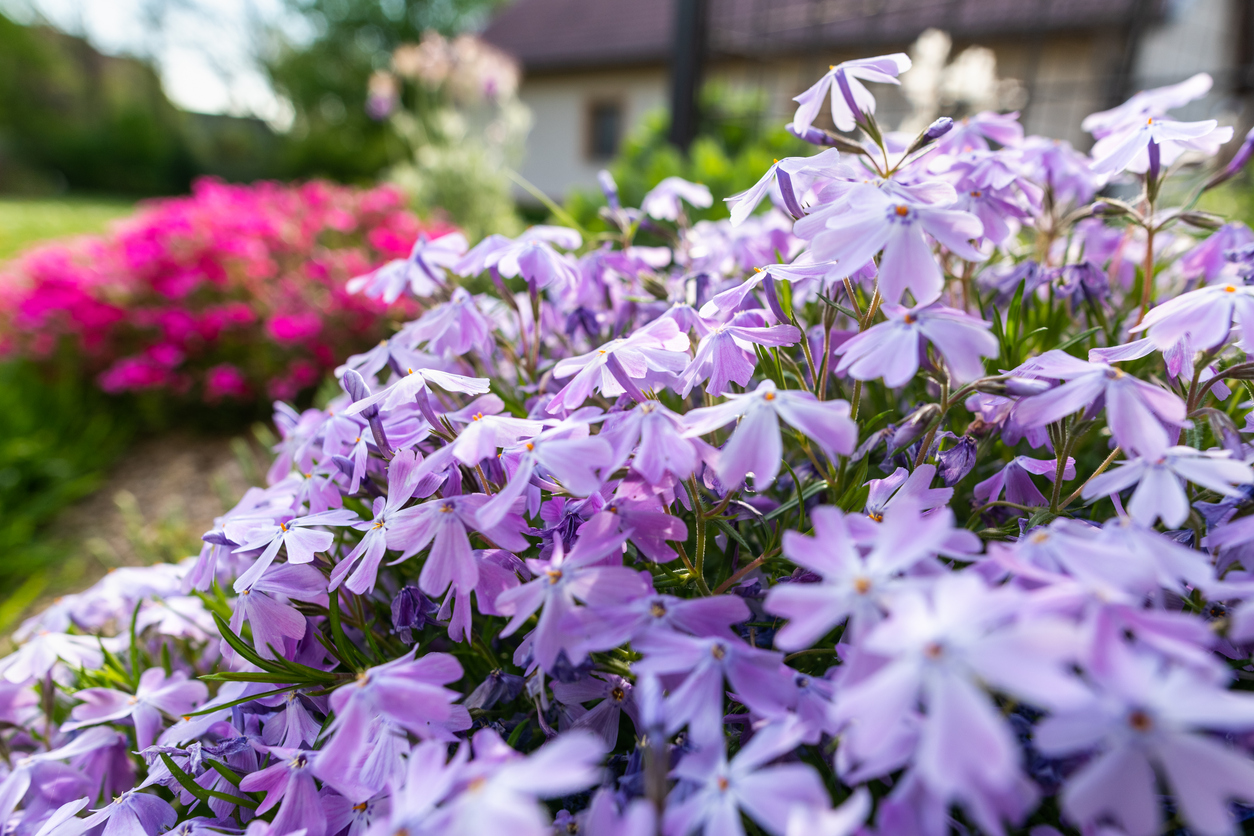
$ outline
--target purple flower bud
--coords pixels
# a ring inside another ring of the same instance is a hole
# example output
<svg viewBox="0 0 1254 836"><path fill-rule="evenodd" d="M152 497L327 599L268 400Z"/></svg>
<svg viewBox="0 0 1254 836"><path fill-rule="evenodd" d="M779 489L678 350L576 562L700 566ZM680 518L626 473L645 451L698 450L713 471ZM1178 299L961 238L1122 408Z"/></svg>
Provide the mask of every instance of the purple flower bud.
<svg viewBox="0 0 1254 836"><path fill-rule="evenodd" d="M817 146L830 147L837 145L837 138L832 134L820 128L811 126L803 130L798 130L793 123L789 123L786 127L790 133L803 141Z"/></svg>
<svg viewBox="0 0 1254 836"><path fill-rule="evenodd" d="M605 197L610 208L617 210L621 208L619 197L619 192L615 181L611 173L607 169L603 169L598 172L597 177L598 183Z"/></svg>
<svg viewBox="0 0 1254 836"><path fill-rule="evenodd" d="M1147 178L1150 183L1155 182L1159 176L1161 165L1161 158L1160 147L1157 142L1150 141L1148 145L1148 151L1149 165L1147 173Z"/></svg>
<svg viewBox="0 0 1254 836"><path fill-rule="evenodd" d="M915 411L903 421L899 427L893 434L889 443L889 450L898 450L907 447L919 438L940 412L939 404L926 404Z"/></svg>
<svg viewBox="0 0 1254 836"><path fill-rule="evenodd" d="M1225 167L1208 181L1205 188L1210 189L1230 179L1240 172L1254 154L1254 127L1247 134L1237 151Z"/></svg>
<svg viewBox="0 0 1254 836"><path fill-rule="evenodd" d="M1007 395L1015 397L1027 397L1045 392L1052 388L1051 384L1044 380L1016 377L1011 377L1005 380L1005 391Z"/></svg>
<svg viewBox="0 0 1254 836"><path fill-rule="evenodd" d="M958 440L956 445L948 450L939 452L936 457L938 465L938 472L945 487L952 487L968 475L975 466L977 446L975 441L967 435Z"/></svg>
<svg viewBox="0 0 1254 836"><path fill-rule="evenodd" d="M427 623L436 624L433 616L439 607L424 595L416 586L409 585L402 588L393 599L391 606L393 630L406 644L412 644L415 640L414 633L423 629Z"/></svg>
<svg viewBox="0 0 1254 836"><path fill-rule="evenodd" d="M924 132L924 136L929 140L934 140L939 138L949 132L953 127L954 123L952 118L948 117L940 117L933 122Z"/></svg>
<svg viewBox="0 0 1254 836"><path fill-rule="evenodd" d="M481 684L475 688L463 703L469 709L487 710L499 703L508 703L516 699L521 692L525 683L524 677L506 673L500 669L490 672Z"/></svg>

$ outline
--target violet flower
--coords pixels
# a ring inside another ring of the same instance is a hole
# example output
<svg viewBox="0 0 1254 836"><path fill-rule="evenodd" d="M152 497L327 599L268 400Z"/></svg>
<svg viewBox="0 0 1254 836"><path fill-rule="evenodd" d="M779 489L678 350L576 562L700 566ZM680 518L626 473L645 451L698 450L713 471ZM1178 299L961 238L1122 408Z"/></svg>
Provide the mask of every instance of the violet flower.
<svg viewBox="0 0 1254 836"><path fill-rule="evenodd" d="M662 317L637 330L629 336L613 340L586 354L560 360L553 370L554 379L573 377L549 403L546 411L550 414L569 413L582 406L593 391L600 391L606 398L615 398L627 392L638 401L644 400L641 390L668 386L688 363L689 337L681 332L674 318Z"/></svg>
<svg viewBox="0 0 1254 836"><path fill-rule="evenodd" d="M850 189L847 198L849 209L843 213L827 216L822 226L799 228L797 234L806 237L812 232L811 256L818 262L834 262L851 271L866 263L882 250L879 265L879 290L887 302L898 303L909 289L917 304L927 304L937 299L943 287L943 274L924 234L930 235L960 258L975 262L984 261L987 257L971 244L983 235L983 226L975 215L909 199L882 190L871 184L859 184Z"/></svg>
<svg viewBox="0 0 1254 836"><path fill-rule="evenodd" d="M595 700L601 700L598 704L578 717L571 728L586 729L604 739L606 750L612 750L616 746L622 714L626 714L636 729L641 728L632 692L634 686L630 681L611 673L596 673L575 683L553 682L551 686L556 699L566 705L577 706Z"/></svg>
<svg viewBox="0 0 1254 836"><path fill-rule="evenodd" d="M667 836L687 836L698 833L708 836L744 836L741 810L771 836L784 836L791 816L798 810L826 810L830 802L822 781L811 766L801 763L769 764L798 742L792 738L762 733L754 736L729 762L722 740L685 756L672 773L680 782L682 800L668 804L663 821L663 833Z"/></svg>
<svg viewBox="0 0 1254 836"><path fill-rule="evenodd" d="M1187 336L1194 350L1207 350L1227 343L1234 325L1239 325L1240 337L1237 344L1245 351L1254 351L1254 286L1230 283L1201 288L1175 297L1150 310L1140 324L1131 329L1132 333L1143 331L1156 347L1165 351L1175 346Z"/></svg>
<svg viewBox="0 0 1254 836"><path fill-rule="evenodd" d="M1156 165L1170 166L1187 150L1212 150L1231 139L1234 130L1229 127L1219 127L1216 119L1187 123L1156 117L1147 117L1142 124L1123 128L1097 141L1092 152L1094 158L1093 171L1098 174L1112 174L1125 170L1144 174Z"/></svg>
<svg viewBox="0 0 1254 836"><path fill-rule="evenodd" d="M261 553L247 571L236 579L233 588L238 593L253 585L260 579L276 558L280 547L285 548L288 564L305 564L313 562L318 552L325 552L334 543L335 535L328 531L310 530L310 526L344 526L358 522L359 518L355 512L345 509L336 509L251 528L237 533L240 544L233 552L237 554L262 549ZM228 535L236 536L229 529Z"/></svg>
<svg viewBox="0 0 1254 836"><path fill-rule="evenodd" d="M800 330L791 325L767 325L765 319L757 312L748 311L737 314L729 322L712 325L711 330L701 338L695 354L680 378L681 396L686 398L699 382L705 381L705 392L715 398L729 391L728 382L734 382L743 388L751 381L756 365L756 355L752 346L778 347L794 345L801 340Z"/></svg>
<svg viewBox="0 0 1254 836"><path fill-rule="evenodd" d="M1231 458L1229 451L1199 451L1183 445L1167 448L1157 459L1143 457L1119 463L1112 470L1094 477L1087 483L1082 494L1086 500L1117 493L1133 485L1137 486L1128 504L1128 514L1141 525L1152 526L1159 518L1167 528L1178 528L1189 516L1190 504L1185 485L1187 481L1226 496L1243 496L1235 486L1254 483L1254 470L1245 462Z"/></svg>
<svg viewBox="0 0 1254 836"><path fill-rule="evenodd" d="M403 329L399 335L412 340L414 346L426 345L434 354L460 356L474 349L484 356L490 356L495 344L492 335L496 325L479 308L476 299L465 288L459 287L454 289L449 300L428 310L417 320Z"/></svg>
<svg viewBox="0 0 1254 836"><path fill-rule="evenodd" d="M101 827L100 833L112 836L156 836L172 827L178 820L178 815L170 804L155 795L135 790L128 790L104 807L92 811L91 815L84 818L71 818L63 815L54 818L43 836L79 836Z"/></svg>
<svg viewBox="0 0 1254 836"><path fill-rule="evenodd" d="M1183 821L1192 832L1214 836L1232 832L1234 823L1228 802L1234 799L1254 802L1254 763L1205 731L1243 732L1254 728L1254 700L1247 695L1225 691L1177 666L1164 668L1157 661L1117 645L1111 649L1109 672L1093 671L1097 690L1084 702L1045 718L1033 733L1034 744L1044 755L1055 757L1097 749L1097 754L1069 777L1061 795L1063 813L1079 827L1089 827L1101 820L1113 820L1130 836L1151 836L1162 829L1162 808L1155 774L1169 787Z"/></svg>
<svg viewBox="0 0 1254 836"><path fill-rule="evenodd" d="M936 302L910 309L891 304L883 306L888 319L842 343L832 352L842 358L835 370L860 380L869 380L882 377L886 386L895 389L910 381L917 372L925 338L944 359L952 382L959 384L975 380L984 375L984 357L996 357L1000 351L997 340L989 331L990 323Z"/></svg>
<svg viewBox="0 0 1254 836"><path fill-rule="evenodd" d="M77 691L75 697L83 702L71 711L71 719L62 725L62 731L70 731L104 723L131 719L135 728L137 749L144 749L152 745L164 722L164 716L181 716L193 710L208 698L208 687L198 680L190 680L184 671L176 671L169 676L160 668L150 668L141 675L134 695L107 688L90 688Z"/></svg>
<svg viewBox="0 0 1254 836"><path fill-rule="evenodd" d="M661 220L677 221L683 212L682 201L701 209L709 208L714 202L708 187L701 184L693 183L676 176L671 176L665 178L645 195L641 203L641 210L650 217Z"/></svg>
<svg viewBox="0 0 1254 836"><path fill-rule="evenodd" d="M430 240L424 233L420 235L407 259L391 261L369 274L349 280L346 288L349 293L363 293L367 296L380 299L388 304L394 303L406 291L419 298L429 297L446 284L447 270L457 263L466 251L467 241L461 233L452 232Z"/></svg>
<svg viewBox="0 0 1254 836"><path fill-rule="evenodd" d="M832 117L837 129L844 132L852 131L867 115L874 115L876 100L861 82L865 81L881 83L899 84L897 77L911 67L910 58L902 53L849 61L833 66L813 86L793 99L800 104L791 123L797 131L806 131L820 114L824 99L830 90Z"/></svg>
<svg viewBox="0 0 1254 836"><path fill-rule="evenodd" d="M1064 380L1063 384L1046 392L1019 400L1014 409L1014 419L1024 428L1039 427L1060 420L1082 409L1104 402L1107 413L1107 422L1117 443L1134 454L1155 458L1162 455L1171 444L1164 423L1179 427L1186 424L1185 405L1179 397L1163 389L1140 380L1110 365L1081 361L1059 350L1050 350L1020 368L1039 378Z"/></svg>
<svg viewBox="0 0 1254 836"><path fill-rule="evenodd" d="M775 645L786 652L809 647L846 619L850 620L845 636L856 640L882 619L886 603L903 584L902 575L920 562L945 550L945 543L953 525L953 514L947 509L922 517L915 501L907 499L885 512L883 524L877 525L869 553L863 554L840 509L821 505L810 513L815 537L808 537L794 531L784 532L783 553L790 561L820 577L820 583L781 583L771 588L764 605L768 613L790 620L776 634Z"/></svg>
<svg viewBox="0 0 1254 836"><path fill-rule="evenodd" d="M234 603L230 627L238 635L245 621L249 623L252 631L254 648L263 659L286 655L287 644L284 639L298 641L305 636L306 617L293 607L278 600L275 595L289 599L310 602L321 600L327 594L327 581L323 574L312 565L284 564L272 568L251 584L241 589Z"/></svg>
<svg viewBox="0 0 1254 836"><path fill-rule="evenodd" d="M1019 505L1044 508L1049 502L1032 481L1031 474L1044 475L1051 483L1057 476L1057 460L1044 460L1023 456L1016 456L995 474L974 486L973 497L976 503L981 505L1001 499L1004 489L1006 501ZM1075 459L1068 457L1063 474L1064 482L1076 479Z"/></svg>
<svg viewBox="0 0 1254 836"><path fill-rule="evenodd" d="M806 157L790 157L775 161L752 188L724 199L730 210L730 222L733 227L741 225L770 192L772 184L777 184L784 205L795 218L800 218L804 213L799 200L813 180L824 177L833 178L856 173L852 167L842 164L837 149L830 148L814 156Z"/></svg>
<svg viewBox="0 0 1254 836"><path fill-rule="evenodd" d="M520 276L538 290L553 286L564 290L574 288L579 282L578 271L570 258L556 252L554 245L569 250L579 248L583 239L576 231L562 227L537 225L529 228L514 240L498 234L490 235L474 247L451 270L463 276L476 275L488 269L495 269L502 278L511 278Z"/></svg>
<svg viewBox="0 0 1254 836"><path fill-rule="evenodd" d="M314 765L325 755L317 751L278 747L266 747L265 751L274 757L274 762L266 768L243 777L238 788L246 792L262 792L266 794L256 813L263 814L277 806L278 810L270 824L276 833L289 833L302 830L309 836L327 836L327 821L314 779Z"/></svg>
<svg viewBox="0 0 1254 836"><path fill-rule="evenodd" d="M779 471L782 455L779 422L780 418L816 442L829 456L850 454L856 445L857 426L849 417L849 403L840 400L818 401L811 393L794 390L778 390L772 381L763 380L755 391L731 396L723 404L691 410L687 415L687 438L709 433L739 418L740 422L720 454L717 470L720 479L727 485L738 485L751 473L756 486L771 485Z"/></svg>

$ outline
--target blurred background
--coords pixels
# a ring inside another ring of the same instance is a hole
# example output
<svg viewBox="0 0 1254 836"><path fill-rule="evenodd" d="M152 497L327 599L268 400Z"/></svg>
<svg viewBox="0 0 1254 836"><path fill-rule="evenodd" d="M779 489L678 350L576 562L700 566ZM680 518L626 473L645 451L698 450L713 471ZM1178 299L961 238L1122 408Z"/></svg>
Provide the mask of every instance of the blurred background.
<svg viewBox="0 0 1254 836"><path fill-rule="evenodd" d="M629 205L667 175L707 183L717 200L702 218L725 217L720 199L750 186L774 158L809 152L785 131L797 95L840 60L904 50L915 63L897 88L877 86L880 123L915 132L938 116L1017 110L1027 130L1088 148L1080 120L1143 89L1177 82L1204 71L1215 79L1209 94L1178 113L1183 119L1216 118L1243 133L1254 123L1254 3L1249 0L274 0L0 0L0 473L0 634L34 603L120 564L182 557L198 548L198 537L266 468L271 398L307 405L335 391L327 373L345 353L336 336L366 346L407 314L394 308L358 311L346 322L338 294L352 275L407 252L415 237L461 227L472 240L492 232L511 234L553 215L599 229L597 171L609 168ZM1209 208L1244 216L1251 212L1250 183L1239 178L1214 197Z"/></svg>

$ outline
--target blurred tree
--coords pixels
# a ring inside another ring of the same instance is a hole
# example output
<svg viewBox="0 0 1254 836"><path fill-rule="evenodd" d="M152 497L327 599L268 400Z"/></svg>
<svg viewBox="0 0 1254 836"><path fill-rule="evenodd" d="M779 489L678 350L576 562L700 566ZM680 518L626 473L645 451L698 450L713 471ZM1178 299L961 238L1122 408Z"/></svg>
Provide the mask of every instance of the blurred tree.
<svg viewBox="0 0 1254 836"><path fill-rule="evenodd" d="M44 26L23 26L0 14L0 191L47 192L70 188L134 194L154 194L185 190L194 171L194 161L182 135L181 114L167 101L154 70L140 60L102 55L83 40Z"/></svg>
<svg viewBox="0 0 1254 836"><path fill-rule="evenodd" d="M310 37L281 41L265 63L275 89L291 101L296 114L283 151L283 170L289 177L325 176L344 181L366 181L408 154L387 122L374 120L366 113L368 79L373 71L388 67L392 50L403 43L418 41L425 30L434 29L448 36L479 25L504 0L287 0L290 10L305 20Z"/></svg>

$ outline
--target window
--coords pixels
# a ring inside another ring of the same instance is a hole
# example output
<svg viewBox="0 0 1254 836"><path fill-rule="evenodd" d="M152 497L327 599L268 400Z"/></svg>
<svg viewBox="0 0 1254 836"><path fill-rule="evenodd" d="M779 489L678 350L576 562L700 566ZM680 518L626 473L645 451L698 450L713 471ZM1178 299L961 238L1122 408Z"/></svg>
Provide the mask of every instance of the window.
<svg viewBox="0 0 1254 836"><path fill-rule="evenodd" d="M586 153L590 160L607 160L615 156L619 149L623 124L621 101L615 100L597 100L589 103L587 111L587 132Z"/></svg>

